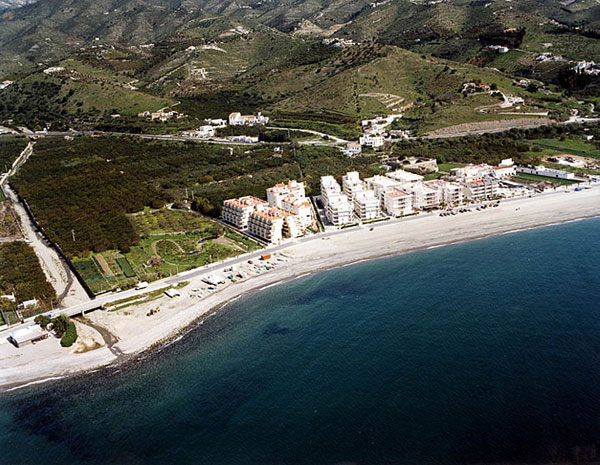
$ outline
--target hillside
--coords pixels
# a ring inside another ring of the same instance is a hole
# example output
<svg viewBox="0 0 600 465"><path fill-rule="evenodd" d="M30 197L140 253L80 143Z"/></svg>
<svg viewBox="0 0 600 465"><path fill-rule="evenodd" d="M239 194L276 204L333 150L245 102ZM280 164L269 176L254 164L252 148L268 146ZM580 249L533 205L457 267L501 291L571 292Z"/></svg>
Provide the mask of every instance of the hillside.
<svg viewBox="0 0 600 465"><path fill-rule="evenodd" d="M515 40L502 32L512 28L523 28L534 31L545 25L551 35L556 28L580 28L572 31L581 38L583 31L598 29L600 22L600 5L597 0L575 0L567 5L556 0L524 0L507 5L505 1L448 0L434 3L412 0L389 0L375 4L367 1L329 0L275 0L267 2L252 0L186 0L43 0L17 9L4 11L0 16L0 73L4 74L28 69L40 61L59 58L73 53L83 46L102 45L137 46L161 41L201 25L202 21L224 18L252 25L262 25L290 35L327 37L333 35L361 40L372 40L430 52L437 56L457 60L471 59L488 40ZM214 39L219 36L214 34L209 38Z"/></svg>

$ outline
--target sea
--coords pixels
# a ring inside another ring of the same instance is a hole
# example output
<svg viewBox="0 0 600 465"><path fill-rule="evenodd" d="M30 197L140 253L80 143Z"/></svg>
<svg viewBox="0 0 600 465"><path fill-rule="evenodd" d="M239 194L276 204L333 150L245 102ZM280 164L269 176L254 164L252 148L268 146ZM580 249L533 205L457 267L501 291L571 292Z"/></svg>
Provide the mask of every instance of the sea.
<svg viewBox="0 0 600 465"><path fill-rule="evenodd" d="M204 464L438 464L600 462L600 219L590 219L513 233L370 261L321 272L264 289L230 303L176 341L124 365L0 394L0 464Z"/></svg>

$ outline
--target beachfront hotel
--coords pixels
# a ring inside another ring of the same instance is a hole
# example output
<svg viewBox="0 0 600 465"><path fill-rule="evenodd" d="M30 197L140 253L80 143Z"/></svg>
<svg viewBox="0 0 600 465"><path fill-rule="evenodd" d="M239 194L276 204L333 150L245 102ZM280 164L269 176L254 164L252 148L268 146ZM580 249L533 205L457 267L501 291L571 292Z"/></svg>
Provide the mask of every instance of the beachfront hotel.
<svg viewBox="0 0 600 465"><path fill-rule="evenodd" d="M246 229L248 226L249 219L251 212L255 211L257 207L268 204L265 201L253 196L247 196L235 199L229 199L224 201L222 211L222 220L234 226L239 229Z"/></svg>
<svg viewBox="0 0 600 465"><path fill-rule="evenodd" d="M342 178L342 185L343 191L350 201L354 201L355 196L359 193L365 191L366 189L365 183L361 180L358 172L354 171L345 174Z"/></svg>
<svg viewBox="0 0 600 465"><path fill-rule="evenodd" d="M498 182L488 178L481 179L463 183L464 187L465 195L469 201L478 201L487 199L496 196L498 192Z"/></svg>
<svg viewBox="0 0 600 465"><path fill-rule="evenodd" d="M282 201L289 196L292 195L296 198L300 198L302 199L306 197L304 182L299 182L295 180L289 180L287 184L283 183L279 183L272 187L267 189L267 202L273 207L282 208Z"/></svg>
<svg viewBox="0 0 600 465"><path fill-rule="evenodd" d="M279 243L285 238L294 238L303 235L305 230L299 218L295 215L278 208L262 206L250 213L248 229L249 233L269 243L274 244Z"/></svg>
<svg viewBox="0 0 600 465"><path fill-rule="evenodd" d="M247 196L236 199L225 200L222 209L222 220L242 230L247 229L249 234L270 243L278 243L285 238L294 238L304 235L307 229L313 225L314 217L311 203L305 196L305 188L304 183L291 180L286 184L282 183L267 189L267 201L251 196Z"/></svg>
<svg viewBox="0 0 600 465"><path fill-rule="evenodd" d="M436 207L440 205L440 194L437 189L423 183L412 183L404 186L404 190L413 195L412 196L413 209L427 210Z"/></svg>
<svg viewBox="0 0 600 465"><path fill-rule="evenodd" d="M287 184L281 183L267 189L267 201L270 206L278 208L298 216L301 222L305 228L310 227L314 222L313 210L310 202L306 197L306 191L304 183L293 180L289 180Z"/></svg>
<svg viewBox="0 0 600 465"><path fill-rule="evenodd" d="M464 201L464 188L460 183L452 182L438 179L436 180L427 181L426 184L432 188L437 189L440 195L440 202L446 205L458 205Z"/></svg>
<svg viewBox="0 0 600 465"><path fill-rule="evenodd" d="M338 226L351 223L353 220L353 214L354 208L352 203L350 203L345 195L341 193L333 193L329 195L328 202L325 208L327 218L333 225Z"/></svg>
<svg viewBox="0 0 600 465"><path fill-rule="evenodd" d="M395 217L399 217L413 213L412 200L412 196L406 192L398 188L393 188L383 193L384 210L386 214Z"/></svg>
<svg viewBox="0 0 600 465"><path fill-rule="evenodd" d="M376 197L374 192L370 190L366 190L355 194L353 203L356 216L362 221L376 219L380 214L380 200Z"/></svg>

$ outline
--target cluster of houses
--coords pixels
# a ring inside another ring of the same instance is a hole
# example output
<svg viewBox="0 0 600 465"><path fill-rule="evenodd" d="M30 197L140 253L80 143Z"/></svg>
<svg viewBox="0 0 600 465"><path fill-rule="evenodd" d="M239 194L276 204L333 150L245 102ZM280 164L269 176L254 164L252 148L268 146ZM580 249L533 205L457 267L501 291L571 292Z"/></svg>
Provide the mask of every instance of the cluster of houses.
<svg viewBox="0 0 600 465"><path fill-rule="evenodd" d="M515 167L511 159L505 159L499 166L482 165L469 165L451 170L449 178L424 181L423 176L403 170L398 170L364 179L359 178L359 172L349 172L343 176L341 186L333 176L322 176L321 181L321 201L326 217L330 224L338 226L355 222L373 220L385 216L398 217L408 215L418 211L447 206L458 205L466 201L475 202L497 197L500 180L516 175Z"/></svg>
<svg viewBox="0 0 600 465"><path fill-rule="evenodd" d="M65 71L65 68L60 66L57 66L53 67L49 67L43 70L43 73L48 75L53 74L60 73Z"/></svg>
<svg viewBox="0 0 600 465"><path fill-rule="evenodd" d="M247 126L264 125L269 122L269 117L264 116L260 112L256 115L243 115L238 112L230 113L228 120L220 119L205 119L204 121L205 125L201 126L196 130L188 131L184 132L182 136L194 138L210 138L215 136L215 130L218 128L225 128L228 124L231 126ZM226 138L232 142L257 143L259 139L255 137L239 135L237 136L231 136Z"/></svg>
<svg viewBox="0 0 600 465"><path fill-rule="evenodd" d="M344 153L349 156L354 156L362 153L362 147L367 147L376 149L382 147L385 143L387 137L408 138L410 132L399 130L388 130L388 128L394 120L403 117L399 114L383 117L380 116L369 120L363 120L361 123L363 133L359 138L359 142L349 142L344 149Z"/></svg>
<svg viewBox="0 0 600 465"><path fill-rule="evenodd" d="M359 44L349 39L339 38L326 38L322 40L322 44L338 48L343 48L357 45Z"/></svg>
<svg viewBox="0 0 600 465"><path fill-rule="evenodd" d="M269 123L269 117L262 115L260 112L256 115L243 115L239 112L234 112L229 115L229 125L234 126L245 126L264 125Z"/></svg>
<svg viewBox="0 0 600 465"><path fill-rule="evenodd" d="M564 63L569 61L569 60L560 55L553 55L552 53L546 52L545 53L541 53L537 55L535 59L538 63L555 62L562 62Z"/></svg>
<svg viewBox="0 0 600 465"><path fill-rule="evenodd" d="M291 179L287 184L281 183L267 189L267 202L252 195L224 201L222 211L222 220L243 231L247 231L251 235L269 243L277 243L286 238L293 238L302 236L314 224L314 215L310 200L306 198L305 184Z"/></svg>
<svg viewBox="0 0 600 465"><path fill-rule="evenodd" d="M594 61L587 62L589 61L578 61L574 67L575 72L582 74L586 74L596 76L600 76L600 64L596 64Z"/></svg>
<svg viewBox="0 0 600 465"><path fill-rule="evenodd" d="M159 110L154 112L150 111L145 111L140 113L139 112L137 116L141 118L148 118L153 121L157 120L163 122L165 122L171 119L177 119L185 117L187 115L171 110Z"/></svg>

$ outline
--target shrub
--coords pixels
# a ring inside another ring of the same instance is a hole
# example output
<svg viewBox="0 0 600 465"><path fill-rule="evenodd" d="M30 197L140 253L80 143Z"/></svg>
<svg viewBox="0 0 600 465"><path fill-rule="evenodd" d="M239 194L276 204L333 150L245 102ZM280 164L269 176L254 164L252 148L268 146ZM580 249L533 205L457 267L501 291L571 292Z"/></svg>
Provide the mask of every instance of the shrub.
<svg viewBox="0 0 600 465"><path fill-rule="evenodd" d="M66 331L60 341L62 347L69 347L73 345L76 341L78 337L76 328L74 323L70 320L68 320Z"/></svg>

